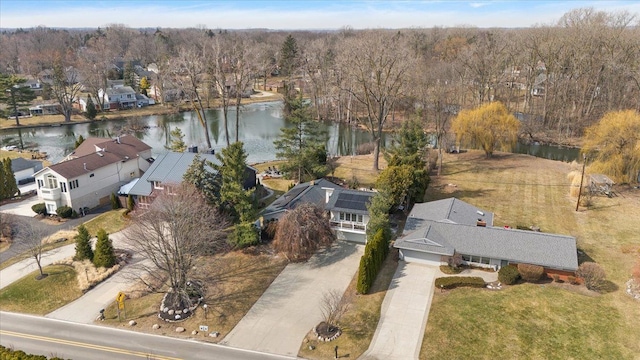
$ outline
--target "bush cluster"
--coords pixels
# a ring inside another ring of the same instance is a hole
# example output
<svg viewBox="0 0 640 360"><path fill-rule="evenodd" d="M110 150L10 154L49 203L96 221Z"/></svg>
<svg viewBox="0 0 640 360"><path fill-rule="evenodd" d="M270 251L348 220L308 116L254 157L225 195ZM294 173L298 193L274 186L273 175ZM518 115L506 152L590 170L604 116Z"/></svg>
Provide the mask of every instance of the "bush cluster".
<svg viewBox="0 0 640 360"><path fill-rule="evenodd" d="M360 263L357 282L357 292L360 294L367 294L382 266L385 259L389 252L390 232L383 228L377 231L369 240L366 245L364 254L361 258Z"/></svg>
<svg viewBox="0 0 640 360"><path fill-rule="evenodd" d="M45 203L39 203L35 204L31 207L33 211L37 214L42 215L46 215L47 213L46 207Z"/></svg>
<svg viewBox="0 0 640 360"><path fill-rule="evenodd" d="M37 355L27 354L23 351L19 350L13 350L4 346L0 345L0 358L3 360L43 360L47 360L47 357L42 355ZM57 357L53 357L48 360L64 360L61 358Z"/></svg>
<svg viewBox="0 0 640 360"><path fill-rule="evenodd" d="M519 272L522 279L528 282L536 282L540 281L543 277L545 273L544 272L544 268L541 266L521 263L517 265L518 272Z"/></svg>
<svg viewBox="0 0 640 360"><path fill-rule="evenodd" d="M436 278L435 283L435 287L441 289L451 289L459 287L470 287L483 288L485 285L484 279L480 277L472 277L454 276L446 277Z"/></svg>
<svg viewBox="0 0 640 360"><path fill-rule="evenodd" d="M62 206L56 209L56 211L57 215L62 218L69 218L73 217L73 210L71 207L67 206Z"/></svg>
<svg viewBox="0 0 640 360"><path fill-rule="evenodd" d="M504 266L499 270L498 277L498 278L500 282L508 285L512 285L516 283L520 277L520 274L517 268L513 266Z"/></svg>
<svg viewBox="0 0 640 360"><path fill-rule="evenodd" d="M605 283L606 275L604 270L601 266L596 263L592 262L585 262L580 265L576 273L577 277L583 279L585 286L590 290L596 291L601 289Z"/></svg>

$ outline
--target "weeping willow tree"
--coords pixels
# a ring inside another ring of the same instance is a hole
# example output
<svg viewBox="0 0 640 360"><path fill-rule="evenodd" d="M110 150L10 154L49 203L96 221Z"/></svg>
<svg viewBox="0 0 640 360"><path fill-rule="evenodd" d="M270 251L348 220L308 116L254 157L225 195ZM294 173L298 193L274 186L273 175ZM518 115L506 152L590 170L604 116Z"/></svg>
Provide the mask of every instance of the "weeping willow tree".
<svg viewBox="0 0 640 360"><path fill-rule="evenodd" d="M631 183L637 182L640 169L640 113L633 110L626 110L606 113L598 123L588 128L585 133L582 151L591 161L589 168L591 173L602 173L607 175L615 181Z"/></svg>
<svg viewBox="0 0 640 360"><path fill-rule="evenodd" d="M457 141L462 144L474 148L480 148L484 151L487 158L491 157L495 150L509 151L515 146L517 139L520 123L501 102L491 102L472 110L462 110L452 123L452 131L456 133Z"/></svg>

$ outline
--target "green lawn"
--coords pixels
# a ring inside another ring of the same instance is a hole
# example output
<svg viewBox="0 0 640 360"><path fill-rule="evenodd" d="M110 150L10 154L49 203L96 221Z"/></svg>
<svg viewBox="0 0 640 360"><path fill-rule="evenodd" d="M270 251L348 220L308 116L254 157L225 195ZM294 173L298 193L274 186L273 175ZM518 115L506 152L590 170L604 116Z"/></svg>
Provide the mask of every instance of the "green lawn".
<svg viewBox="0 0 640 360"><path fill-rule="evenodd" d="M36 280L36 276L40 273L37 271L32 273L6 287L0 291L0 310L7 311L44 315L80 297L82 293L77 287L76 273L73 267L62 265L46 266L43 270L48 276L41 280Z"/></svg>
<svg viewBox="0 0 640 360"><path fill-rule="evenodd" d="M528 226L537 225L542 231L576 236L578 248L604 268L614 288L606 294L590 297L564 290L528 285L520 285L502 292L463 289L451 291L447 296L436 295L430 313L421 358L447 358L467 355L477 358L572 358L576 359L635 358L640 352L640 304L624 293L624 285L630 276L632 266L640 254L640 238L637 231L640 220L640 190L620 189L621 195L613 198L595 197L593 208L575 211L575 198L569 197L569 183L566 176L570 169L570 164L515 154L497 154L497 158L486 160L481 152L472 151L462 154L448 154L445 158L443 177L432 177L432 183L427 195L428 200L439 199L454 196L495 214L495 225Z"/></svg>
<svg viewBox="0 0 640 360"><path fill-rule="evenodd" d="M84 223L91 236L96 236L97 232L102 227L107 233L111 234L119 231L125 228L129 220L124 216L125 209L119 209L117 210L112 210L98 216Z"/></svg>

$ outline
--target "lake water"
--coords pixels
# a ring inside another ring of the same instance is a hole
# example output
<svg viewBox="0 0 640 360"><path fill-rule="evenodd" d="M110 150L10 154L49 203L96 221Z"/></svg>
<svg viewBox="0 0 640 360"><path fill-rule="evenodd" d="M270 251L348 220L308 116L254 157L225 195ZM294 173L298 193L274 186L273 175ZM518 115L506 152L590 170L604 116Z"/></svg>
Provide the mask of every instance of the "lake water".
<svg viewBox="0 0 640 360"><path fill-rule="evenodd" d="M152 147L152 151L156 156L167 151L165 147L170 143L169 133L173 128L179 127L185 136L184 140L187 145L197 145L200 150L207 148L203 128L194 112L184 112L175 114L140 117L136 119L113 121L96 121L89 123L47 127L1 130L0 146L11 145L20 145L21 139L26 148L36 148L48 154L51 162L56 163L73 150L76 138L80 135L86 138L91 136L114 137L135 125L144 129L131 133ZM283 107L281 102L266 102L243 106L240 116L240 139L244 144L248 156L247 163L256 163L274 160L276 151L273 142L279 137L281 128L292 126L283 119ZM330 155L353 155L357 146L370 141L369 132L341 123L322 123L321 127L328 133L327 150ZM579 158L579 149L548 145L518 144L514 152L528 154L539 157L568 162ZM212 146L217 152L226 146L222 109L213 109L206 112ZM231 143L235 138L235 109L229 109L228 116ZM383 144L391 143L391 136L383 136Z"/></svg>
<svg viewBox="0 0 640 360"><path fill-rule="evenodd" d="M170 143L170 131L177 127L181 129L186 145L196 145L201 151L207 147L203 128L194 112L184 112L175 114L140 117L134 120L96 121L90 123L14 130L1 130L0 146L20 144L20 137L25 146L38 149L49 154L49 160L55 163L73 150L75 141L80 134L84 137L95 136L106 137L118 135L135 125L144 129L131 133L152 147L152 151L156 156L167 151L165 147ZM239 140L243 142L248 156L247 163L254 163L275 160L275 148L272 141L279 139L281 128L292 126L283 119L283 107L281 102L268 102L245 105L240 114ZM370 142L370 135L365 131L345 124L333 123L322 123L321 127L328 133L327 150L330 155L352 155L359 144ZM213 109L206 112L210 138L213 149L218 151L226 146L222 109ZM235 109L229 109L228 116L231 143L235 140ZM383 143L387 142L387 137L383 137Z"/></svg>

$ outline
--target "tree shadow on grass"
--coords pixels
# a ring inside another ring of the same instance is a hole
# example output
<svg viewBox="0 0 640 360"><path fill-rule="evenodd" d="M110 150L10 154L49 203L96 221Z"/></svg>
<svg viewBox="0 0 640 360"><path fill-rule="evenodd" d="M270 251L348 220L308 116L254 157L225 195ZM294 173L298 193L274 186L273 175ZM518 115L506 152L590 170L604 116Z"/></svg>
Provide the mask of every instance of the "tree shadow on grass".
<svg viewBox="0 0 640 360"><path fill-rule="evenodd" d="M615 292L619 290L619 286L613 282L609 280L604 280L600 286L598 292L602 294L606 294Z"/></svg>

